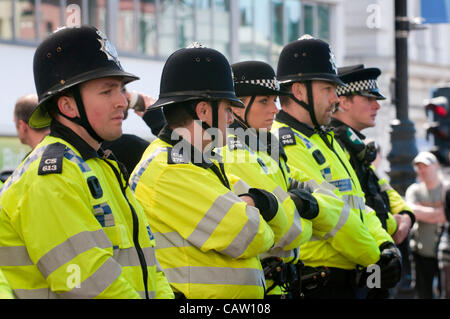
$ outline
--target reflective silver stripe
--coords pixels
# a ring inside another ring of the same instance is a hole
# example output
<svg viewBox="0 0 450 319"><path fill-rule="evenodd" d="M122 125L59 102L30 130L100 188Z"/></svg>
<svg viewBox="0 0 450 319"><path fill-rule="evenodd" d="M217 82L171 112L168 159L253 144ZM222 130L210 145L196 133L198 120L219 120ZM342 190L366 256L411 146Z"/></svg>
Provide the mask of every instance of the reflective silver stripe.
<svg viewBox="0 0 450 319"><path fill-rule="evenodd" d="M323 240L321 238L316 236L317 235L312 235L310 239L308 240L311 242L316 241L318 241Z"/></svg>
<svg viewBox="0 0 450 319"><path fill-rule="evenodd" d="M260 223L260 215L258 209L252 206L247 205L246 210L246 214L248 219L244 226L239 233L233 240L229 246L221 252L231 257L232 258L236 258L242 255L251 243L258 232Z"/></svg>
<svg viewBox="0 0 450 319"><path fill-rule="evenodd" d="M25 246L12 246L10 247L0 247L0 266L23 266L34 265L30 258L27 250Z"/></svg>
<svg viewBox="0 0 450 319"><path fill-rule="evenodd" d="M131 248L114 250L114 254L113 257L120 265L124 267L133 266L141 266L139 259L136 248L134 247L129 247ZM154 266L158 263L156 263L155 251L154 247L146 247L142 248L145 258L148 267Z"/></svg>
<svg viewBox="0 0 450 319"><path fill-rule="evenodd" d="M151 299L156 299L156 292L154 291L148 291L149 297ZM142 299L146 299L145 291L137 291L139 295L140 295Z"/></svg>
<svg viewBox="0 0 450 319"><path fill-rule="evenodd" d="M42 257L40 259L36 264L43 276L46 278L57 269L71 260L80 254L94 247L107 248L112 246L111 242L102 229L95 231L85 231L77 234L71 237L48 252Z"/></svg>
<svg viewBox="0 0 450 319"><path fill-rule="evenodd" d="M233 186L233 190L236 195L239 195L244 194L249 192L250 186L241 179L239 179Z"/></svg>
<svg viewBox="0 0 450 319"><path fill-rule="evenodd" d="M96 272L92 274L89 278L80 283L80 288L74 288L67 292L59 294L60 298L75 299L80 299L93 298L97 296L110 286L121 274L121 267L114 259L110 258L98 268Z"/></svg>
<svg viewBox="0 0 450 319"><path fill-rule="evenodd" d="M350 207L352 209L359 209L364 210L365 208L365 203L363 198L355 195L343 195L342 198Z"/></svg>
<svg viewBox="0 0 450 319"><path fill-rule="evenodd" d="M344 201L344 206L341 211L340 214L338 222L332 230L323 236L323 239L328 239L335 236L337 233L345 224L346 223L350 213L350 206L345 202Z"/></svg>
<svg viewBox="0 0 450 319"><path fill-rule="evenodd" d="M277 248L282 248L289 245L290 244L300 235L302 231L301 224L301 220L299 212L298 212L296 208L294 214L293 219L293 223L286 234L282 237L276 245ZM278 257L282 257L284 256L280 256Z"/></svg>
<svg viewBox="0 0 450 319"><path fill-rule="evenodd" d="M176 232L172 232L164 233L156 232L152 234L155 236L156 245L156 249L160 249L176 247L194 247L190 243L185 240L180 234Z"/></svg>
<svg viewBox="0 0 450 319"><path fill-rule="evenodd" d="M171 268L167 268L164 270L169 282L174 283L187 283L200 284L247 285L264 286L265 284L264 274L262 270L249 268L239 268L217 267L204 267L184 266L186 267Z"/></svg>
<svg viewBox="0 0 450 319"><path fill-rule="evenodd" d="M13 291L15 298L20 299L57 299L58 295L50 290L49 288L42 288L40 289L13 289Z"/></svg>
<svg viewBox="0 0 450 319"><path fill-rule="evenodd" d="M12 174L8 179L6 183L1 187L0 192L0 198L6 190L15 182L20 179L20 178L28 169L31 164L35 161L41 157L48 145L46 145L34 150L25 160L25 161L22 166L18 167Z"/></svg>
<svg viewBox="0 0 450 319"><path fill-rule="evenodd" d="M155 157L161 153L163 152L167 152L169 148L158 148L152 153L143 161L141 161L139 165L135 168L135 174L130 178L129 183L131 190L134 192L140 179L142 175Z"/></svg>
<svg viewBox="0 0 450 319"><path fill-rule="evenodd" d="M380 186L380 188L381 192L388 191L393 189L391 185L387 182L384 183L378 186Z"/></svg>
<svg viewBox="0 0 450 319"><path fill-rule="evenodd" d="M287 198L291 197L279 186L277 186L272 192L279 200L282 204Z"/></svg>
<svg viewBox="0 0 450 319"><path fill-rule="evenodd" d="M279 247L273 247L273 248L269 250L270 251L259 255L261 260L267 257L275 256L277 257L286 258L293 257L295 256L295 252L293 249L289 250L286 251Z"/></svg>
<svg viewBox="0 0 450 319"><path fill-rule="evenodd" d="M321 183L319 187L325 189L326 189L334 193L334 191L337 187L333 185L326 181L325 181ZM310 182L309 180L308 182Z"/></svg>
<svg viewBox="0 0 450 319"><path fill-rule="evenodd" d="M237 195L231 192L225 194L218 197L214 202L210 208L205 214L189 237L186 239L198 247L202 247L207 240L231 208L235 203L240 202L236 198Z"/></svg>

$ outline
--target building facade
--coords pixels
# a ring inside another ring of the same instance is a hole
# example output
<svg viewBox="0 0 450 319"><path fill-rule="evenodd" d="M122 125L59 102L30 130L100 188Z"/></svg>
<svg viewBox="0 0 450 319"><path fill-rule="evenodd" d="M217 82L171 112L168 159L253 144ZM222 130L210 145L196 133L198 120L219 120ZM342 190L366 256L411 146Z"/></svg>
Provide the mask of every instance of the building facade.
<svg viewBox="0 0 450 319"><path fill-rule="evenodd" d="M13 120L13 105L18 97L34 91L32 60L35 48L42 39L62 25L92 24L104 31L116 46L124 68L142 78L128 87L157 97L159 90L159 81L164 62L171 53L196 41L221 51L232 63L250 59L266 61L276 68L279 54L283 46L305 34L310 34L327 41L332 45L338 65L363 63L367 66L378 66L383 72L380 81L381 89L390 97L391 79L395 73L394 56L394 5L392 0L325 0L319 1L285 0L0 0L0 69L3 75L0 80L2 90L0 118L0 136L16 136ZM430 89L442 82L450 82L450 45L447 40L450 29L449 25L433 25L425 30L411 32L409 37L410 65L410 90L411 118L416 124L419 145L426 147L423 126L425 114L421 106L423 98L428 98ZM378 138L386 155L389 150L389 124L395 117L395 108L388 99L383 103L378 120L378 128L368 130L368 135ZM138 116L132 114L124 123L124 131L144 137L151 137L151 133ZM11 154L17 154L3 145L0 138L0 170L12 164ZM408 1L410 18L420 16L420 0Z"/></svg>

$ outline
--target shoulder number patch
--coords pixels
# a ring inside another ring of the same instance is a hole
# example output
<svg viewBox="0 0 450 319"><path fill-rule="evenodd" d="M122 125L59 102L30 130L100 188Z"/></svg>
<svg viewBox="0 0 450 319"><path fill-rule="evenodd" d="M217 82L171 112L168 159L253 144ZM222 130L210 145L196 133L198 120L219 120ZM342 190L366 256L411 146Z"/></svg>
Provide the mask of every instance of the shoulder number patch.
<svg viewBox="0 0 450 319"><path fill-rule="evenodd" d="M296 142L294 133L291 128L287 127L282 127L280 128L279 129L279 140L281 143L283 147L289 145L296 145Z"/></svg>
<svg viewBox="0 0 450 319"><path fill-rule="evenodd" d="M54 173L58 174L62 173L62 169L64 153L66 146L61 143L55 143L47 146L41 158L38 171L38 175L54 174Z"/></svg>

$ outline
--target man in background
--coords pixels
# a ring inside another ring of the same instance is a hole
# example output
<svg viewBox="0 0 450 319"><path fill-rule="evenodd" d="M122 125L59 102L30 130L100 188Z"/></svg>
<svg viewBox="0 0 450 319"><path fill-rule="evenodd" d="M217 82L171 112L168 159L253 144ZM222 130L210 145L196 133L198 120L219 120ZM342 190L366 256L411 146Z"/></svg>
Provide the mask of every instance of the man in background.
<svg viewBox="0 0 450 319"><path fill-rule="evenodd" d="M50 127L38 128L31 128L28 123L30 117L32 112L36 107L38 103L38 98L36 94L28 94L23 96L18 99L15 105L14 112L14 120L19 140L22 144L30 146L31 149L34 149L36 145L40 143L46 135L48 135L50 131Z"/></svg>

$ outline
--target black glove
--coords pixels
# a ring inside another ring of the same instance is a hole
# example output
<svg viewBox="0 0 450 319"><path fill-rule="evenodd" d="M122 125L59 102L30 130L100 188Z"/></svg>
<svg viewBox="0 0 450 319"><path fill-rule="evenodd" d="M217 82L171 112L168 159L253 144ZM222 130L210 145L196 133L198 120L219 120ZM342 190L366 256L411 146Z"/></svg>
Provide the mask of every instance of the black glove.
<svg viewBox="0 0 450 319"><path fill-rule="evenodd" d="M292 188L288 192L296 207L301 217L307 219L313 219L318 215L319 211L319 207L316 199L312 196L310 192L304 189Z"/></svg>
<svg viewBox="0 0 450 319"><path fill-rule="evenodd" d="M376 263L380 266L381 276L381 288L392 288L401 280L402 258L401 253L399 249L393 243L389 242L384 242L380 247L380 260Z"/></svg>
<svg viewBox="0 0 450 319"><path fill-rule="evenodd" d="M255 203L255 207L257 208L262 216L267 223L274 218L277 213L278 209L278 202L276 197L271 193L263 189L255 188L250 188L248 192L249 193L238 195L242 196L246 195L251 197Z"/></svg>

